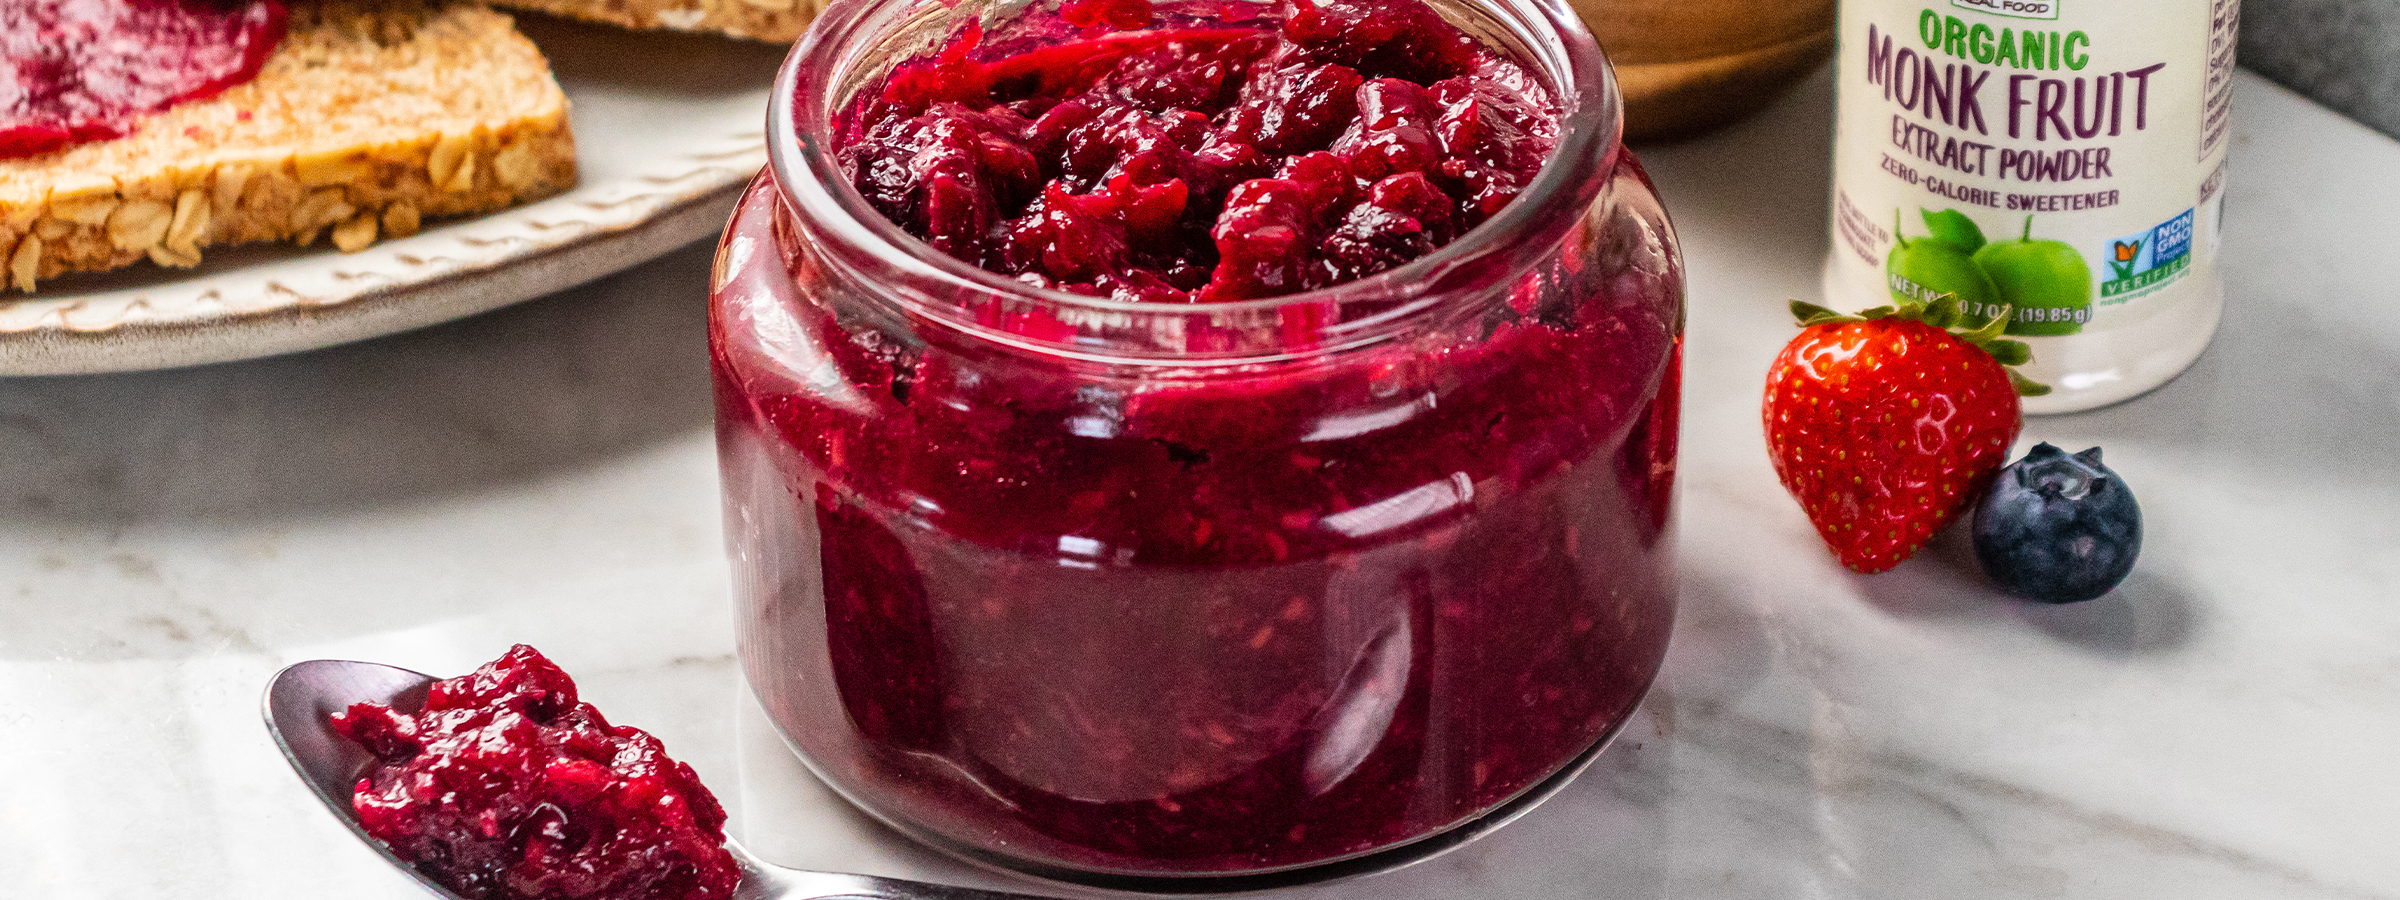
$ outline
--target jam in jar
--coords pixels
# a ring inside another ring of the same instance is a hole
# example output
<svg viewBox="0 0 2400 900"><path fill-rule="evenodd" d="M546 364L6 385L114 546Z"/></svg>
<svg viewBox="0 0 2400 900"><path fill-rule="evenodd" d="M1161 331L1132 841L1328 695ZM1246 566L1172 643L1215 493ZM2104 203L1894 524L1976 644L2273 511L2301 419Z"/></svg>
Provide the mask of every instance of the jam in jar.
<svg viewBox="0 0 2400 900"><path fill-rule="evenodd" d="M1671 228L1636 160L1618 144L1618 99L1599 51L1565 7L1531 0L1039 1L1035 3L834 2L787 64L769 118L773 163L742 198L718 253L710 314L720 451L744 670L770 717L816 773L862 809L935 846L1025 872L1115 887L1213 890L1359 871L1451 845L1561 785L1629 716L1659 667L1674 611L1669 499L1674 470L1683 282Z"/></svg>

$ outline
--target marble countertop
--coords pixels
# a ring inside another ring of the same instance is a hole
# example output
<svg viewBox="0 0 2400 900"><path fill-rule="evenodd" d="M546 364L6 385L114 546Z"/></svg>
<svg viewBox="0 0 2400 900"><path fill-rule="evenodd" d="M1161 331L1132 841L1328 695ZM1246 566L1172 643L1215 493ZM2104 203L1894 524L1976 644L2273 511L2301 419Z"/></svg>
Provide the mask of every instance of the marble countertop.
<svg viewBox="0 0 2400 900"><path fill-rule="evenodd" d="M1685 601L1662 681L1617 744L1563 794L1488 839L1414 869L1287 894L1331 900L1487 897L2400 898L2400 777L2387 768L2400 741L2400 440L2400 145L2246 74L2237 92L2223 331L2194 368L2156 393L2103 411L2030 420L2025 439L2100 446L2142 497L2148 532L2141 568L2113 595L2082 605L2040 608L1993 595L1953 540L1882 576L1852 576L1833 562L1768 468L1755 411L1764 367L1790 332L1782 299L1812 294L1823 249L1829 82L1821 76L1758 118L1704 140L1642 151L1680 228L1692 276L1679 536ZM718 520L701 307L708 248L698 246L558 297L426 331L305 355L167 373L0 381L0 821L0 896L36 898L423 896L335 823L287 770L258 722L258 694L271 672L298 659L347 656L457 673L526 640L558 659L613 718L652 729L726 798L745 840L779 863L1004 885L897 839L832 801L769 736L738 678Z"/></svg>

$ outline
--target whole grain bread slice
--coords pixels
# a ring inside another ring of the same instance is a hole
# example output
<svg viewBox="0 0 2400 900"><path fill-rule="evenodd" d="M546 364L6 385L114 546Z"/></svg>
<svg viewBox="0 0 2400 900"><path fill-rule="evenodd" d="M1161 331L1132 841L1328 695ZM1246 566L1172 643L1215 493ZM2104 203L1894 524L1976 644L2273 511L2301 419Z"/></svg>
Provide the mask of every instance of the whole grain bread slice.
<svg viewBox="0 0 2400 900"><path fill-rule="evenodd" d="M416 231L425 218L487 211L561 192L575 182L576 168L565 98L541 55L506 15L475 4L437 0L327 0L292 5L286 38L256 78L205 101L186 103L144 120L124 138L88 143L33 157L0 160L0 254L7 286L23 292L64 272L113 268L146 259L168 266L197 266L204 247L252 241L329 239L345 252Z"/></svg>
<svg viewBox="0 0 2400 900"><path fill-rule="evenodd" d="M773 42L789 42L797 39L821 9L825 0L494 0L502 5L631 28L715 32Z"/></svg>

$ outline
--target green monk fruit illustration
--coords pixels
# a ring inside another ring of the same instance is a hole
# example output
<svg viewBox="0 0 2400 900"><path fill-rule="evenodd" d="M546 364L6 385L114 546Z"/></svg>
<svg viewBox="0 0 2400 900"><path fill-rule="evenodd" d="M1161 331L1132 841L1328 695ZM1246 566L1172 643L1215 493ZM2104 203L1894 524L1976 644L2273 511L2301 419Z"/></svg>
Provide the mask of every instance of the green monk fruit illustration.
<svg viewBox="0 0 2400 900"><path fill-rule="evenodd" d="M2036 240L2031 237L2032 215L2027 216L2021 239L1985 244L1973 257L1998 288L1998 296L2015 310L2007 334L2030 336L2056 336L2076 334L2089 319L2094 286L2093 273L2083 256L2069 244L2053 240Z"/></svg>
<svg viewBox="0 0 2400 900"><path fill-rule="evenodd" d="M1894 300L1928 303L1945 294L1955 295L1973 325L1987 320L1998 308L2002 295L1992 279L1975 261L1975 253L1986 244L1984 236L1974 222L1955 210L1935 212L1920 209L1928 230L1928 236L1911 239L1902 234L1900 213L1895 209L1894 246L1887 257L1885 271L1887 286Z"/></svg>

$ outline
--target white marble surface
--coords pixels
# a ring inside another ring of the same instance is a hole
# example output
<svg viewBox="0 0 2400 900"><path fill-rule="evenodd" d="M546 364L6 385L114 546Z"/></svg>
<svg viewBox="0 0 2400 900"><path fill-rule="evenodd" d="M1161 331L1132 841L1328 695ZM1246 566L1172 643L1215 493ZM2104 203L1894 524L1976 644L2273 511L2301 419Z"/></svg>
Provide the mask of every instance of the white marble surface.
<svg viewBox="0 0 2400 900"><path fill-rule="evenodd" d="M2400 164L2400 145L2247 76L2238 92L2225 331L2193 370L2155 394L2104 411L2032 421L2026 438L2103 447L2143 500L2149 533L2141 568L2117 594L2078 607L2032 607L1992 595L1953 542L1880 577L1851 576L1834 564L1772 478L1757 427L1759 378L1788 331L1780 300L1810 291L1823 247L1825 80L1725 135L1643 152L1681 228L1693 275L1680 535L1686 601L1662 683L1621 741L1565 793L1489 839L1415 869L1289 894L1334 900L1445 898L2400 898L2400 779L2385 767L2400 745L2400 461ZM464 670L522 639L557 657L613 717L656 731L735 807L741 833L773 860L860 871L1004 884L899 841L828 799L762 728L736 676L718 531L701 320L704 247L552 299L415 334L294 357L170 373L0 382L0 896L38 898L422 896L334 824L286 770L257 722L257 691L280 664L321 655L372 658L443 673Z"/></svg>

